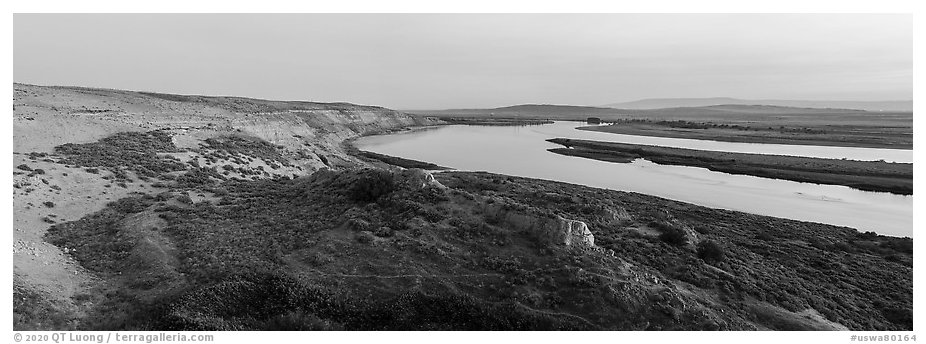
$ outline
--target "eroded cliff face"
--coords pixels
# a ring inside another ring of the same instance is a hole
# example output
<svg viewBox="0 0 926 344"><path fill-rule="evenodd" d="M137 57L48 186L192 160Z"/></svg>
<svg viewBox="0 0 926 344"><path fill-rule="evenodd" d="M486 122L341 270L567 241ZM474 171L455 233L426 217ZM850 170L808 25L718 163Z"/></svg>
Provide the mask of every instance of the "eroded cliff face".
<svg viewBox="0 0 926 344"><path fill-rule="evenodd" d="M207 138L230 134L241 134L256 137L283 147L285 152L298 160L306 174L323 167L354 164L358 161L347 154L341 145L343 141L368 133L384 132L404 127L439 124L439 121L413 116L386 108L342 103L324 103L285 101L274 101L229 97L183 96L137 92L69 87L49 87L14 84L14 151L22 153L37 152L51 152L56 145L91 142L119 132L134 131L169 130L180 147L194 148Z"/></svg>

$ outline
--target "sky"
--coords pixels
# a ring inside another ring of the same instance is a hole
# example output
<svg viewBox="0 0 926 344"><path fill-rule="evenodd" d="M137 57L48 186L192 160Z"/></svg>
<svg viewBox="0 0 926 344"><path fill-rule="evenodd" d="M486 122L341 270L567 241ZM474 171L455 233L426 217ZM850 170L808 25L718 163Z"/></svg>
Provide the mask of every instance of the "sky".
<svg viewBox="0 0 926 344"><path fill-rule="evenodd" d="M401 109L487 108L523 104L599 105L649 98L700 97L730 97L756 99L846 100L912 100L913 68L912 14L900 14L14 14L14 80L21 83L97 87L182 94L225 95L280 100L339 101Z"/></svg>

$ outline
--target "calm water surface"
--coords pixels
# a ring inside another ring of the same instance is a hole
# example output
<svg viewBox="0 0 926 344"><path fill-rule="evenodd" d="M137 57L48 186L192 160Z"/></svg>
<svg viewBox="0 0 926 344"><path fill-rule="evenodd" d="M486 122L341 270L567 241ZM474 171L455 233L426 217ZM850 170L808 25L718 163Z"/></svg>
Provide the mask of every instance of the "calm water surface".
<svg viewBox="0 0 926 344"><path fill-rule="evenodd" d="M888 162L894 162L909 163L913 162L913 151L905 149L891 149L797 145L746 143L703 140L654 137L595 132L573 129L579 126L574 122L558 122L540 130L546 133L567 135L571 138L579 138L599 141L628 143L714 151L799 156L867 161L884 160ZM573 134L576 130L579 134Z"/></svg>
<svg viewBox="0 0 926 344"><path fill-rule="evenodd" d="M912 196L860 191L841 186L821 185L722 173L694 167L659 165L640 159L628 164L611 163L550 153L545 149L561 147L543 140L556 137L577 138L630 143L653 144L652 138L583 131L573 129L581 124L574 122L558 122L550 125L509 127L452 125L423 130L362 138L355 143L358 148L383 154L430 162L461 170L490 172L518 176L553 180L617 190L638 192L715 208L720 208L793 219L839 225L896 236L912 236ZM889 159L876 153L889 150L856 148L816 147L828 152L845 148L847 156L858 156L863 160ZM791 155L817 156L805 146L748 144L754 154L768 148L785 155L784 148L800 152ZM667 139L677 147L703 149L716 141L696 142L697 147L685 146L696 140L656 138L664 146ZM728 142L715 142L722 146L710 146L715 150L726 149Z"/></svg>

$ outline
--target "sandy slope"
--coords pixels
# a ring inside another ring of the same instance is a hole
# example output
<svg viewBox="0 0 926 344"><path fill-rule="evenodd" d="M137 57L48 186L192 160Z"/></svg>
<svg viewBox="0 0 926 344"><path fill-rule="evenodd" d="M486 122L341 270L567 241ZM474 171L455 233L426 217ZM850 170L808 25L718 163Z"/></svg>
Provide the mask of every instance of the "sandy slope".
<svg viewBox="0 0 926 344"><path fill-rule="evenodd" d="M92 287L95 282L93 276L85 271L60 249L41 239L51 225L42 218L58 222L76 219L104 208L106 203L126 196L130 193L157 191L148 183L137 181L122 188L103 178L107 173L93 174L77 168L29 157L30 152L53 153L55 146L68 143L89 143L119 132L163 129L170 130L178 147L196 147L207 138L233 133L257 136L306 157L296 166L273 172L283 175L310 173L328 164L354 160L341 150L339 143L360 133L416 124L417 119L388 109L340 104L278 102L227 98L172 99L168 96L113 90L38 86L14 84L13 142L13 167L25 164L33 169L43 169L45 174L35 174L18 169L14 170L14 284L38 292L77 316L91 305L76 305L73 297ZM250 167L267 165L261 162L251 162ZM54 202L53 208L42 204L47 201Z"/></svg>

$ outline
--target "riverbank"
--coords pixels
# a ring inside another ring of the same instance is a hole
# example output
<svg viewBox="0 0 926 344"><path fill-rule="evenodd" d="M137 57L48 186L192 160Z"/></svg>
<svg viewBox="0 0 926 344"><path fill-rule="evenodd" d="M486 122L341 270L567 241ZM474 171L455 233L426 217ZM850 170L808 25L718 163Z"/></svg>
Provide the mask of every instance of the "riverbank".
<svg viewBox="0 0 926 344"><path fill-rule="evenodd" d="M912 164L785 156L722 152L630 144L556 138L547 141L568 147L548 150L560 154L618 163L626 163L641 158L660 164L689 166L706 168L714 171L821 184L842 185L866 191L886 192L904 195L913 195L913 169Z"/></svg>
<svg viewBox="0 0 926 344"><path fill-rule="evenodd" d="M449 170L449 168L426 162L398 157L356 149L348 150L348 154L354 155L366 162L371 163L380 162L389 165L409 169L413 168L418 169L439 171L440 170Z"/></svg>
<svg viewBox="0 0 926 344"><path fill-rule="evenodd" d="M824 124L806 124L791 127L766 125L767 123L737 124L720 124L701 122L677 121L658 121L641 119L617 121L614 125L593 126L577 128L582 130L631 135L747 143L852 147L868 148L913 149L912 127L902 127L842 125L837 121Z"/></svg>
<svg viewBox="0 0 926 344"><path fill-rule="evenodd" d="M543 119L504 118L483 118L451 117L437 117L441 120L450 124L474 125L497 126L514 126L537 125L550 124L555 123L551 120Z"/></svg>
<svg viewBox="0 0 926 344"><path fill-rule="evenodd" d="M427 162L388 155L362 150L356 147L355 141L364 137L393 134L398 133L410 133L420 131L435 129L451 123L444 123L444 124L420 126L412 126L380 131L368 132L345 140L340 143L341 148L347 155L358 159L368 164L379 167L390 166L394 166L408 169L411 168L433 171L449 170L450 168Z"/></svg>

